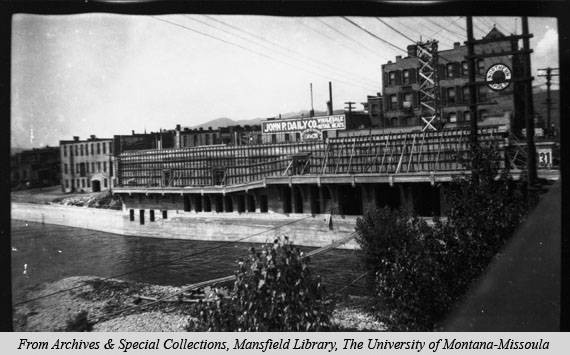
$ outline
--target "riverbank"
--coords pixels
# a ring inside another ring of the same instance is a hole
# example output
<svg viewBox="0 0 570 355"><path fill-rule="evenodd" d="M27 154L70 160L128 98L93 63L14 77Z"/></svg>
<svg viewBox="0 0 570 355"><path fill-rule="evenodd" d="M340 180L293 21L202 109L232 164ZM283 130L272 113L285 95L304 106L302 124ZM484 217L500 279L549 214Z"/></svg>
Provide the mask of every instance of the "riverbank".
<svg viewBox="0 0 570 355"><path fill-rule="evenodd" d="M146 332L165 331L171 332L186 331L185 327L192 316L193 304L178 302L162 302L145 307L135 307L122 314L114 314L119 311L134 305L138 295L157 298L175 294L184 288L180 287L163 286L120 280L84 276L65 278L55 282L41 284L28 292L25 299L37 298L56 292L61 292L56 295L37 299L36 301L22 304L14 307L14 331L64 331L68 321L82 311L86 311L88 322L95 322L104 317L105 320L93 324L93 331L142 331ZM337 302L333 315L333 321L338 326L340 331L380 331L385 329L382 324L374 320L372 314L367 312L369 298L347 296Z"/></svg>
<svg viewBox="0 0 570 355"><path fill-rule="evenodd" d="M321 247L343 238L354 230L356 216L334 216L331 224L329 215L315 215L293 214L289 215L242 213L244 214L199 213L179 211L171 211L167 219L157 218L156 221L143 224L133 221L122 211L83 207L12 202L11 218L17 220L60 225L93 230L128 236L211 241L222 241L233 242L242 240L255 243L264 243L272 240L277 236L285 235L295 244L304 246ZM358 248L357 243L352 241L340 247L348 249Z"/></svg>

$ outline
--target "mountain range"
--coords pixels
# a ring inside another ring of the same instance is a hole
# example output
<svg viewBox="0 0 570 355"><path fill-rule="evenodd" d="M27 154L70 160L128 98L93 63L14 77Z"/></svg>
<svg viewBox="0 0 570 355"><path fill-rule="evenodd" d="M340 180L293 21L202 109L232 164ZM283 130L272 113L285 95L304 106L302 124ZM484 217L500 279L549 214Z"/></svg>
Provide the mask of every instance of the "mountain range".
<svg viewBox="0 0 570 355"><path fill-rule="evenodd" d="M199 128L201 127L205 129L211 126L213 130L220 127L239 125L243 126L248 125L257 125L262 124L260 123L268 118L257 118L245 120L234 120L230 118L224 117L219 118L215 119L193 126L189 127L190 129ZM309 117L309 110L302 110L297 112L292 112L281 114L281 119L287 119L297 117ZM327 115L327 111L315 111L315 116ZM340 114L344 113L344 110L335 110L333 114Z"/></svg>

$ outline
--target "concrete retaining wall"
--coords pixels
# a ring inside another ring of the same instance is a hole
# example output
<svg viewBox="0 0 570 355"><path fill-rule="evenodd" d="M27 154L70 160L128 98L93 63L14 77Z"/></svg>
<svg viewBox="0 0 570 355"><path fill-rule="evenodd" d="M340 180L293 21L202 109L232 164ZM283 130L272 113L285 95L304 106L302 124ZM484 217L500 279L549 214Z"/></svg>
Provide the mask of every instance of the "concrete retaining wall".
<svg viewBox="0 0 570 355"><path fill-rule="evenodd" d="M276 214L248 214L226 213L222 216L216 213L199 213L168 210L168 218L163 220L160 211L156 211L156 222L150 222L147 209L144 226L139 223L138 212L134 221L130 221L128 215L121 211L80 207L18 203L12 203L11 218L28 221L62 225L124 235L164 238L215 241L235 241L252 236L242 241L253 242L261 242L272 241L276 236L285 235L295 244L309 246L323 246L341 238L354 231L356 217L333 216L332 230L329 229L329 215L320 215L292 214L288 215ZM342 247L351 249L357 248L356 242L352 241Z"/></svg>

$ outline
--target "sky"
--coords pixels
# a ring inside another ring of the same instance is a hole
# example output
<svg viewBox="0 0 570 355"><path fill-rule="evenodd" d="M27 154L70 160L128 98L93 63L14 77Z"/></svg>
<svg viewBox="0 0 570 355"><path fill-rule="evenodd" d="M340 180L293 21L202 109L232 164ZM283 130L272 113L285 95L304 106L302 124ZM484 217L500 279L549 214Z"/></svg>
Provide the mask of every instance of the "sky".
<svg viewBox="0 0 570 355"><path fill-rule="evenodd" d="M312 82L315 110L326 110L329 80L333 82L334 109L342 109L346 101L355 101L359 110L367 96L381 91L381 65L399 55L407 55L402 50L414 40L438 38L440 50L451 48L455 41L465 42L465 17L414 18L334 17L315 18L227 15L176 15L142 16L110 14L46 15L16 14L12 20L11 147L27 148L58 145L58 141L80 136L82 140L93 134L98 137L174 128L176 124L192 126L223 116L236 120L275 117L279 114L311 109L310 87ZM558 67L558 38L556 18L530 18L533 76L538 68ZM482 38L494 25L505 33L522 33L519 18L475 17L474 22L475 38ZM544 84L544 78L536 78L534 86Z"/></svg>

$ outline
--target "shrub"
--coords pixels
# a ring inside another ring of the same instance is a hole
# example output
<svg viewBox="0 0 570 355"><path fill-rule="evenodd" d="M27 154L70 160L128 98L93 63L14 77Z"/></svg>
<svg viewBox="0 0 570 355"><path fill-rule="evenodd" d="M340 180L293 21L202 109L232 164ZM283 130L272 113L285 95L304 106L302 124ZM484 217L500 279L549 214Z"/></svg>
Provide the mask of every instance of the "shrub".
<svg viewBox="0 0 570 355"><path fill-rule="evenodd" d="M469 177L457 180L445 190L446 200L450 207L449 215L445 222L435 218L433 226L428 226L426 222L407 211L386 208L368 213L357 221L358 242L361 248L362 261L371 276L368 281L378 304L378 315L390 330L411 330L422 331L434 329L484 269L520 224L531 204L527 201L535 200L526 190L525 184L512 181L506 172L497 178L496 151L492 147L479 150L481 164L478 180Z"/></svg>
<svg viewBox="0 0 570 355"><path fill-rule="evenodd" d="M225 298L219 293L213 302L197 304L198 321L192 326L193 329L215 331L320 331L329 329L331 322L332 306L325 296L325 291L319 278L314 276L309 269L308 260L302 257L302 253L285 239L278 239L272 244L264 245L260 251L252 248L247 259L240 261L230 298Z"/></svg>
<svg viewBox="0 0 570 355"><path fill-rule="evenodd" d="M66 323L65 331L74 332L87 332L92 331L93 327L93 323L88 320L88 312L84 310L72 316Z"/></svg>

